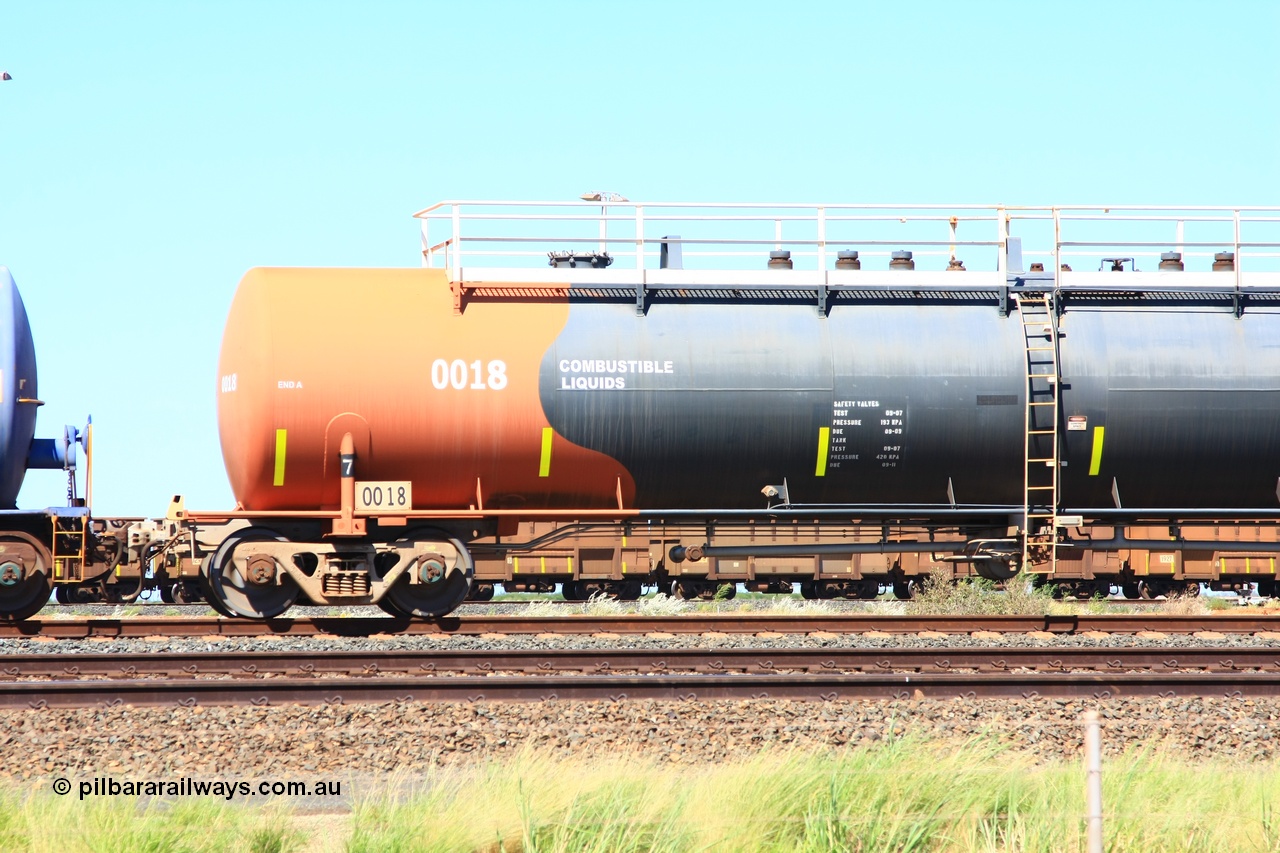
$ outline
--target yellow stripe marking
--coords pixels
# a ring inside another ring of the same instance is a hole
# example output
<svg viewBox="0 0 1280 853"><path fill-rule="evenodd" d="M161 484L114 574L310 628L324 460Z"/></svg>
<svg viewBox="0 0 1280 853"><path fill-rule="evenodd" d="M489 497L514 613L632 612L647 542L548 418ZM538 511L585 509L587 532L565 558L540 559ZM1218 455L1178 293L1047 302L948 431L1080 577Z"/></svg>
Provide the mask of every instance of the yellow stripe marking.
<svg viewBox="0 0 1280 853"><path fill-rule="evenodd" d="M540 563L541 573L546 574L546 559L543 555L540 559Z"/></svg>
<svg viewBox="0 0 1280 853"><path fill-rule="evenodd" d="M540 460L539 477L548 477L550 470L552 446L554 432L552 427L544 427L542 431L541 459Z"/></svg>
<svg viewBox="0 0 1280 853"><path fill-rule="evenodd" d="M276 435L274 476L273 485L278 487L284 485L287 440L287 430L283 429L276 429Z"/></svg>
<svg viewBox="0 0 1280 853"><path fill-rule="evenodd" d="M513 558L513 574L519 572L519 557L517 556Z"/></svg>
<svg viewBox="0 0 1280 853"><path fill-rule="evenodd" d="M1096 426L1093 432L1093 440L1092 453L1089 474L1091 476L1097 476L1099 473L1104 440L1104 426Z"/></svg>
<svg viewBox="0 0 1280 853"><path fill-rule="evenodd" d="M817 458L815 473L816 477L823 477L826 473L830 431L829 427L819 427Z"/></svg>

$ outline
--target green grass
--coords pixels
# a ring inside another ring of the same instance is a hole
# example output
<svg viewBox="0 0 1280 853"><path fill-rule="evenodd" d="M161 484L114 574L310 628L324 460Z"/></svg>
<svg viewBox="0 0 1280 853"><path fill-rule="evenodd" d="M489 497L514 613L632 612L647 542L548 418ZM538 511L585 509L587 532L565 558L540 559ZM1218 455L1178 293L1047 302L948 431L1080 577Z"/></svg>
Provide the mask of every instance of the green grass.
<svg viewBox="0 0 1280 853"><path fill-rule="evenodd" d="M998 591L996 583L976 577L953 581L944 569L927 577L923 594L910 602L899 602L886 595L878 603L839 601L839 606L824 600L804 600L800 594L782 595L763 593L739 592L729 600L727 583L712 600L680 601L660 592L647 594L635 602L618 602L598 596L587 602L566 605L558 596L515 594L501 600L527 603L526 615L563 616L573 612L604 616L634 613L652 615L678 615L688 613L824 614L858 611L886 615L900 613L923 615L1059 615L1132 614L1132 606L1098 597L1083 601L1072 598L1054 599L1049 587L1033 588L1031 575L1020 575L1008 581ZM1237 607L1235 600L1174 594L1154 604L1147 612L1181 615L1204 615ZM1267 609L1280 609L1280 601L1268 601L1259 605Z"/></svg>
<svg viewBox="0 0 1280 853"><path fill-rule="evenodd" d="M925 582L923 594L906 604L906 612L921 615L935 614L950 615L1011 615L1132 614L1132 606L1096 597L1082 602L1071 598L1054 599L1050 587L1035 588L1029 575L1020 575L1004 583L1004 592L996 592L994 583L985 579L975 578L953 582L946 571L933 572ZM1235 607L1235 600L1174 594L1156 603L1149 613L1178 615L1202 615Z"/></svg>
<svg viewBox="0 0 1280 853"><path fill-rule="evenodd" d="M692 768L665 766L634 758L592 762L544 760L532 755L472 772L442 772L430 779L425 793L398 801L374 800L356 805L353 832L346 849L352 853L476 850L532 853L709 851L779 853L786 851L1074 851L1083 849L1083 771L1077 764L1043 763L985 740L954 746L900 741L836 755L763 754L751 761ZM1136 751L1104 764L1105 830L1110 851L1163 851L1280 850L1280 822L1270 810L1280 792L1280 768L1269 766L1192 765L1162 752Z"/></svg>
<svg viewBox="0 0 1280 853"><path fill-rule="evenodd" d="M215 799L196 799L140 807L133 797L108 797L79 800L75 792L61 797L46 792L26 796L13 789L0 790L0 849L10 853L195 853L230 851L253 853L287 853L304 850L304 837L293 827L290 815L280 810L231 807Z"/></svg>
<svg viewBox="0 0 1280 853"><path fill-rule="evenodd" d="M742 596L731 600L681 600L661 593L631 602L623 602L596 596L588 601L569 605L552 601L529 601L520 615L527 616L563 616L574 613L602 616L632 614L654 616L675 616L697 613L748 613L760 615L776 614L795 615L827 615L838 611L828 601L803 601L800 597L771 596L742 600ZM891 613L888 608L898 605L867 605L867 612Z"/></svg>
<svg viewBox="0 0 1280 853"><path fill-rule="evenodd" d="M423 851L670 853L693 851L752 853L871 851L962 853L982 851L1083 851L1084 775L1080 762L1047 761L1009 747L994 735L959 743L901 739L825 753L767 751L750 759L682 767L635 755L566 760L530 751L500 762L429 771L425 777L390 777L379 791L354 802L351 815L310 833L278 807L260 809L213 800L189 800L143 807L128 797L89 799L0 788L0 850L28 853L110 853L130 851L250 851L260 853L326 849L351 853L417 853ZM1280 797L1280 765L1190 761L1166 748L1146 747L1104 759L1104 827L1108 851L1280 851L1280 819L1273 810Z"/></svg>
<svg viewBox="0 0 1280 853"><path fill-rule="evenodd" d="M952 582L947 571L935 571L925 580L923 592L915 599L907 603L907 611L916 614L979 615L1036 615L1052 613L1063 604L1053 599L1051 593L1046 588L1034 589L1028 578L1021 575L1006 582L1004 593L995 593L993 582L978 578ZM1079 610L1079 603L1071 605L1075 611Z"/></svg>

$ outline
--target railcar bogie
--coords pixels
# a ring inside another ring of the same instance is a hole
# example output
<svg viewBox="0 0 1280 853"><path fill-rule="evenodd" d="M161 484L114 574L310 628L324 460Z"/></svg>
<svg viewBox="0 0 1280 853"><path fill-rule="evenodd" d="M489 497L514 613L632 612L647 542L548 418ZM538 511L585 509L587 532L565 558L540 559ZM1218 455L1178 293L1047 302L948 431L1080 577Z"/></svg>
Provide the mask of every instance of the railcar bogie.
<svg viewBox="0 0 1280 853"><path fill-rule="evenodd" d="M295 604L334 606L378 605L396 616L433 617L452 611L466 598L474 572L467 547L457 539L436 529L415 529L386 542L371 538L323 541L314 523L293 521L272 527L253 525L228 532L217 547L201 561L201 576L206 594L219 609L246 618L267 619L279 616Z"/></svg>
<svg viewBox="0 0 1280 853"><path fill-rule="evenodd" d="M52 589L53 558L49 550L39 539L29 534L20 532L0 533L0 610L5 618L18 620L28 618L40 610L48 600Z"/></svg>

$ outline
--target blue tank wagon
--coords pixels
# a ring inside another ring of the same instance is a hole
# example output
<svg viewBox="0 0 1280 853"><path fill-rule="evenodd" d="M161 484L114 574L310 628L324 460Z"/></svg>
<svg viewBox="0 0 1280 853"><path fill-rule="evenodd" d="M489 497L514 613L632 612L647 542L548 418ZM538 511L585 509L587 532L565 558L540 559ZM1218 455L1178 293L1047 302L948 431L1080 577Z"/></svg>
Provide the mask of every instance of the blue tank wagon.
<svg viewBox="0 0 1280 853"><path fill-rule="evenodd" d="M83 589L86 581L110 575L125 554L125 521L93 520L87 498L77 494L77 449L90 447L90 428L66 427L60 438L35 438L39 400L35 348L23 301L8 268L0 267L0 619L24 619L36 613L48 600L56 582L60 600L71 600L70 590ZM61 469L68 477L68 505L36 509L17 509L17 497L28 469Z"/></svg>

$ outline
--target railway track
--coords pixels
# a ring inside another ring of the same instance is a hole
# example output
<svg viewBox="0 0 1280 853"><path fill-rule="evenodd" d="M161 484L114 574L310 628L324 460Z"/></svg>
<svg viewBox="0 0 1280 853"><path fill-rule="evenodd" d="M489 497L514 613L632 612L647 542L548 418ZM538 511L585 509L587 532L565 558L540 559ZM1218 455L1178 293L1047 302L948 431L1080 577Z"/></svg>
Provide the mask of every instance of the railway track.
<svg viewBox="0 0 1280 853"><path fill-rule="evenodd" d="M1263 697L1280 695L1280 649L1053 649L1029 648L989 649L692 649L579 651L563 650L464 652L308 652L123 655L101 654L42 654L8 656L0 673L0 709L32 709L134 705L163 706L589 700L640 700L784 699L819 700L1023 697L1113 698L1123 696L1190 696Z"/></svg>
<svg viewBox="0 0 1280 853"><path fill-rule="evenodd" d="M1015 647L983 648L967 646L939 648L752 648L445 650L164 652L144 655L124 653L60 653L7 655L0 659L0 684L35 678L235 677L239 678L474 674L478 675L576 672L584 674L751 673L816 672L953 672L968 670L997 673L1025 670L1047 672L1086 671L1122 672L1157 671L1280 672L1280 647L1187 648L1165 649L1145 647Z"/></svg>
<svg viewBox="0 0 1280 853"><path fill-rule="evenodd" d="M819 615L728 613L664 616L564 614L551 616L487 615L450 616L434 620L413 620L388 617L312 617L257 621L204 617L138 617L33 620L0 624L0 639L38 636L52 638L172 636L176 637L248 637L276 635L365 637L384 635L450 634L454 635L555 633L560 634L730 633L735 634L768 632L790 634L822 632L841 634L875 632L898 634L933 632L956 634L977 632L1074 634L1090 631L1127 634L1149 631L1171 634L1191 634L1207 630L1227 634L1280 633L1280 615L1243 612L1190 615L1138 612L1117 614L1013 615L954 616L845 613Z"/></svg>

